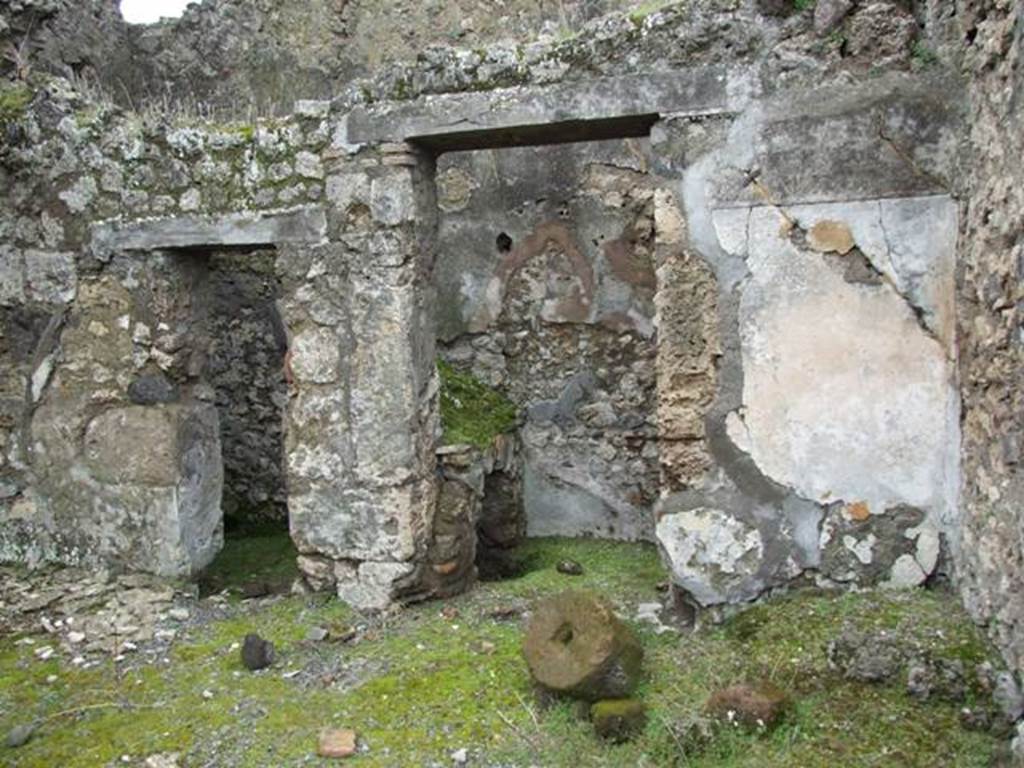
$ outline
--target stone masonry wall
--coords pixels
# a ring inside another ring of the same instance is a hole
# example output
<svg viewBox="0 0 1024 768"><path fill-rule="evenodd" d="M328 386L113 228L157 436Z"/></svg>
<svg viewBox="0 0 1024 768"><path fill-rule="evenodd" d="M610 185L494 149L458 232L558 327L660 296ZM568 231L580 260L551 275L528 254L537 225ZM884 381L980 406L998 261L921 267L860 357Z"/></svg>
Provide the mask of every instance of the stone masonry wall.
<svg viewBox="0 0 1024 768"><path fill-rule="evenodd" d="M287 521L287 490L284 472L284 415L288 400L288 384L285 377L285 357L288 346L287 333L276 307L282 291L276 272L276 252L268 250L215 252L210 257L208 284L200 300L208 304L207 328L209 350L203 375L214 391L220 418L221 444L225 473L225 491L222 507L227 525Z"/></svg>
<svg viewBox="0 0 1024 768"><path fill-rule="evenodd" d="M961 0L954 9L877 0L819 2L813 12L773 0L694 0L663 9L595 20L567 39L473 50L427 49L412 60L382 65L371 80L347 84L334 103L300 103L289 120L190 128L165 115L140 117L13 62L0 101L0 271L2 381L0 555L6 559L107 562L185 574L202 565L218 548L222 483L218 419L202 384L194 292L203 271L181 248L246 245L276 248L291 389L284 432L290 522L307 578L365 609L423 592L428 567L449 565L438 549L436 306L437 167L429 143L543 138L545 125L585 132L606 117L626 114L631 132L649 127L654 193L625 205L635 222L653 220L654 299L626 291L635 364L650 352L641 330L652 309L658 343L652 381L641 385L643 409L654 394L660 474L654 529L677 590L701 607L741 601L796 583L916 585L943 573L949 553L971 608L1018 664L1020 558L1017 466L1020 204L1014 160L1020 144L1020 8L1007 0ZM525 280L506 294L578 319L587 311L585 269L543 250L561 281ZM68 10L58 0L23 0L0 13L0 33L17 37L25 9ZM957 109L958 79L945 62L959 48L972 83L969 116ZM123 435L154 442L147 460L126 452ZM646 226L635 227L634 251L649 249ZM514 250L531 237L506 231ZM612 168L622 182L636 170Z"/></svg>
<svg viewBox="0 0 1024 768"><path fill-rule="evenodd" d="M215 393L200 386L210 337L199 317L205 260L162 251L160 243L113 246L123 219L192 218L180 230L193 232L205 214L303 207L323 196L323 170L318 151L328 139L321 117L306 116L254 126L238 125L199 129L165 125L90 99L64 80L33 77L32 82L5 86L5 95L18 94L17 108L4 111L0 166L7 201L0 216L0 303L3 312L2 371L0 550L2 558L27 561L110 562L172 574L190 573L213 557L219 547L223 474ZM236 219L209 244L218 245L262 225L258 212ZM298 218L295 223L285 237L301 234Z"/></svg>
<svg viewBox="0 0 1024 768"><path fill-rule="evenodd" d="M1024 476L1021 469L1021 448L1024 437L1024 346L1022 342L1022 279L1024 272L1024 173L1020 160L1024 147L1024 10L1020 3L991 0L960 0L955 6L953 50L962 47L962 74L971 81L969 153L971 172L967 178L966 207L961 229L961 265L958 284L958 320L961 331L960 371L964 406L963 485L964 525L959 574L966 605L977 619L984 622L1012 665L1019 669L1024 665Z"/></svg>
<svg viewBox="0 0 1024 768"><path fill-rule="evenodd" d="M526 413L520 434L525 460L524 500L528 535L592 535L619 538L651 538L659 473L655 418L654 245L654 187L641 141L625 141L446 154L439 160L438 180L441 214L435 282L439 298L439 328L443 357L503 392Z"/></svg>
<svg viewBox="0 0 1024 768"><path fill-rule="evenodd" d="M557 3L538 3L531 0L451 0L433 3L400 1L383 4L374 0L307 0L301 3L282 3L271 0L204 0L188 7L181 18L142 28L123 23L118 10L119 0L18 0L0 19L0 50L18 49L18 63L0 57L0 75L20 65L67 76L83 77L125 105L166 107L176 105L187 110L242 114L288 114L296 99L327 99L336 95L339 85L374 72L384 63L409 59L428 47L456 44L468 49L485 50L496 42L564 38L577 32L588 21L613 10L627 11L642 4L640 0L563 0Z"/></svg>

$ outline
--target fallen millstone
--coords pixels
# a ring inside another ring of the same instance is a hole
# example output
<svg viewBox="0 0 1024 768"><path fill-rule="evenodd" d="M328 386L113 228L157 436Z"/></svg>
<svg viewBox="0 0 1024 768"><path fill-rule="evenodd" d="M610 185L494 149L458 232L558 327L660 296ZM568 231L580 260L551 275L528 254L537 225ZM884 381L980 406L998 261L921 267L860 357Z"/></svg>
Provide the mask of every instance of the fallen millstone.
<svg viewBox="0 0 1024 768"><path fill-rule="evenodd" d="M626 698L633 692L640 679L643 650L635 634L619 620L606 602L589 593L569 591L545 600L537 606L526 631L524 654L535 683L543 690L592 702L604 699Z"/></svg>
<svg viewBox="0 0 1024 768"><path fill-rule="evenodd" d="M262 638L258 634L252 633L246 636L241 651L241 656L244 666L251 671L257 671L268 667L273 663L275 656L275 649L273 643Z"/></svg>
<svg viewBox="0 0 1024 768"><path fill-rule="evenodd" d="M646 706L641 702L634 699L614 699L597 702L591 706L590 715L596 734L600 737L617 743L629 740L642 731L646 724Z"/></svg>
<svg viewBox="0 0 1024 768"><path fill-rule="evenodd" d="M770 684L765 683L760 685L738 684L713 692L705 707L706 711L714 718L724 723L757 730L771 730L781 723L791 706L790 699L782 690Z"/></svg>

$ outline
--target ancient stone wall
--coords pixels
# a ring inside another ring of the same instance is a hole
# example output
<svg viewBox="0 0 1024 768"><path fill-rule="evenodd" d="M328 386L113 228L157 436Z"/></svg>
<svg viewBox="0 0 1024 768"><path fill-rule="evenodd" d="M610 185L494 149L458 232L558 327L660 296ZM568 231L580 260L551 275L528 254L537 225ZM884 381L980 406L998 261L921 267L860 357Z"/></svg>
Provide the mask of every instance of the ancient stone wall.
<svg viewBox="0 0 1024 768"><path fill-rule="evenodd" d="M504 0L497 4L480 0L454 0L432 3L414 1L383 3L372 0L308 0L299 4L265 0L204 0L188 7L181 18L149 26L125 25L118 10L119 0L19 0L0 17L0 50L20 50L15 62L0 57L0 74L19 66L82 78L126 106L180 109L190 113L288 114L296 99L327 99L336 95L340 87L379 69L385 63L410 60L432 46L455 45L482 52L497 42L565 39L578 33L586 22L611 11L627 11L644 4L639 0L562 0L557 3L538 3L531 0Z"/></svg>
<svg viewBox="0 0 1024 768"><path fill-rule="evenodd" d="M529 535L593 535L620 538L651 538L659 475L655 414L654 249L654 181L649 175L643 142L625 141L443 154L437 172L440 225L434 278L439 298L438 327L444 357L504 393L524 411L525 423L520 432L525 460L524 502Z"/></svg>
<svg viewBox="0 0 1024 768"><path fill-rule="evenodd" d="M223 474L215 391L204 375L207 362L226 359L210 349L208 256L163 250L167 247L215 246L322 237L301 206L321 199L323 171L318 151L328 137L319 119L306 116L253 128L246 126L200 129L166 126L88 99L61 79L4 87L27 96L16 112L5 113L1 171L8 196L0 220L3 237L3 371L3 503L0 544L4 559L111 562L173 574L190 572L208 562L219 547ZM207 225L202 214L289 206L298 210L268 221L253 213L229 219L204 242L190 237ZM177 220L154 239L120 228L119 220Z"/></svg>
<svg viewBox="0 0 1024 768"><path fill-rule="evenodd" d="M202 377L212 387L220 417L221 445L225 475L225 489L222 507L227 525L247 526L256 522L287 522L287 490L284 472L284 415L288 400L288 386L285 376L285 357L288 346L287 333L276 306L282 292L276 272L276 254L273 250L257 251L219 251L210 254L208 280L196 300L207 306L206 331L209 345Z"/></svg>
<svg viewBox="0 0 1024 768"><path fill-rule="evenodd" d="M224 463L194 296L210 265L194 253L222 246L276 249L288 382L284 451L290 525L307 579L365 609L457 588L471 579L472 524L487 488L458 480L460 458L438 458L437 333L452 343L448 355L522 390L542 426L569 412L585 426L571 437L617 449L604 474L638 445L616 445L610 416L646 419L630 429L645 444L623 464L644 494L653 491L651 426L660 469L653 526L677 590L700 607L740 601L795 583L918 585L956 565L971 607L1016 660L1019 560L1016 468L1019 205L1012 159L1020 140L1019 8L1005 2L962 1L953 17L933 2L916 17L896 2L819 3L813 13L776 0L696 0L652 12L599 19L565 40L473 50L428 49L414 61L383 65L371 81L348 83L335 102L300 103L291 119L194 128L166 115L143 117L83 95L66 80L16 73L3 90L0 229L3 384L0 551L5 559L108 562L186 574L217 550ZM479 171L437 153L558 142L648 136L646 186L635 158L597 164L573 201L603 220L576 250L555 226L535 221L487 232L480 255L495 271L436 262L439 207L452 227ZM944 42L962 35L967 71L981 86L971 91L973 162L965 162L963 116L942 46L919 34L922 21ZM584 406L542 354L584 342L596 356L556 356L597 379ZM512 343L530 313L561 322L529 327L519 373ZM197 19L151 35L155 59L166 39L200 33ZM236 89L229 73L209 71L195 79ZM25 8L44 7L26 0L2 16L9 31ZM439 299L468 285L480 301ZM629 253L592 246L602 234ZM262 91L254 84L237 88L250 102ZM237 4L218 6L247 24ZM221 39L231 61L249 61ZM952 195L967 192L966 214ZM598 359L613 360L602 380Z"/></svg>
<svg viewBox="0 0 1024 768"><path fill-rule="evenodd" d="M1024 433L1024 350L1022 346L1021 283L1024 266L1024 173L1019 160L1024 149L1024 10L1020 3L960 0L956 5L951 49L962 48L962 71L970 86L969 175L965 177L965 209L960 232L960 270L958 276L958 321L960 329L960 368L964 413L963 465L964 469L963 508L964 522L959 574L968 610L985 624L1014 667L1024 666L1024 546L1022 542L1024 487L1020 463L1021 440Z"/></svg>

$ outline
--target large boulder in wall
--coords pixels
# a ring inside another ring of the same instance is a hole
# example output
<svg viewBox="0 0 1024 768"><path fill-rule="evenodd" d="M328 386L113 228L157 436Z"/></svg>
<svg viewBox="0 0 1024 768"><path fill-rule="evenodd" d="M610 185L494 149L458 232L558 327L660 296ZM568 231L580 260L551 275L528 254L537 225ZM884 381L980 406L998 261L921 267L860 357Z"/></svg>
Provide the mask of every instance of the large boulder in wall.
<svg viewBox="0 0 1024 768"><path fill-rule="evenodd" d="M547 691L592 702L627 697L634 691L640 679L643 654L642 646L633 631L618 619L609 604L588 592L568 591L545 600L537 605L527 628L524 643L524 654L534 681Z"/></svg>

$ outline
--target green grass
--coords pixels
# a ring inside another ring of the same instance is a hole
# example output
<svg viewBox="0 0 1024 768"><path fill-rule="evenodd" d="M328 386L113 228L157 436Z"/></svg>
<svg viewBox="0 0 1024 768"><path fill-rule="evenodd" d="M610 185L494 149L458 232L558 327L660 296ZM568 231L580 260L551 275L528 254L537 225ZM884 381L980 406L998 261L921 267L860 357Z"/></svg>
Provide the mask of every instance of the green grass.
<svg viewBox="0 0 1024 768"><path fill-rule="evenodd" d="M485 448L490 446L495 437L514 428L517 420L517 407L502 395L467 373L462 372L443 360L438 360L438 368L441 380L441 416L444 433L443 439L446 444L460 444L465 443Z"/></svg>
<svg viewBox="0 0 1024 768"><path fill-rule="evenodd" d="M602 743L569 702L544 710L535 705L520 648L522 629L516 621L496 621L493 610L510 605L525 609L538 598L572 586L605 594L628 620L639 602L655 601L663 572L653 547L596 541L547 539L528 542L520 552L529 569L521 578L481 585L457 599L417 606L375 623L356 644L308 643L303 639L311 625L349 624L361 620L339 601L324 597L287 597L263 603L228 603L224 617L193 629L174 646L166 662L79 672L57 661L37 662L30 647L0 639L0 734L23 722L79 706L122 700L138 708L91 710L47 724L25 748L0 752L0 764L14 766L104 766L131 754L136 765L153 752L181 752L183 765L280 766L329 764L314 757L317 734L323 726L354 727L369 750L349 763L358 766L450 765L453 750L468 748L474 765L749 767L838 768L897 766L968 768L987 766L996 739L960 729L957 704L918 704L904 693L902 680L886 687L844 682L828 669L824 647L843 625L908 632L934 654L973 662L989 657L988 648L951 596L942 593L873 591L836 596L811 591L764 603L721 625L682 635L656 635L646 626L637 627L646 652L646 678L639 693L650 709L647 727L635 741L618 746ZM706 743L694 735L706 697L719 685L767 678L790 692L797 702L791 720L767 737L725 730ZM243 670L233 644L253 630L277 643L280 660L273 670L253 675ZM236 574L261 557L266 543L255 542L249 556L242 541L224 571ZM555 563L568 556L584 564L585 575L571 578L555 572ZM288 680L283 674L304 669L310 672Z"/></svg>
<svg viewBox="0 0 1024 768"><path fill-rule="evenodd" d="M0 126L19 120L23 117L33 97L33 93L29 87L23 84L10 84L8 85L0 85Z"/></svg>
<svg viewBox="0 0 1024 768"><path fill-rule="evenodd" d="M275 524L265 524L258 527L245 529L242 533L227 536L222 550L212 564L205 570L199 581L204 593L226 590L239 591L248 583L258 582L266 584L271 591L285 591L299 574L296 562L297 551L288 533Z"/></svg>
<svg viewBox="0 0 1024 768"><path fill-rule="evenodd" d="M937 53L920 40L916 40L912 45L911 50L911 56L913 61L921 67L928 67L936 64L940 61Z"/></svg>
<svg viewBox="0 0 1024 768"><path fill-rule="evenodd" d="M654 13L671 6L679 4L679 0L650 0L641 4L629 12L628 16L631 22L637 26L641 26L646 18Z"/></svg>

